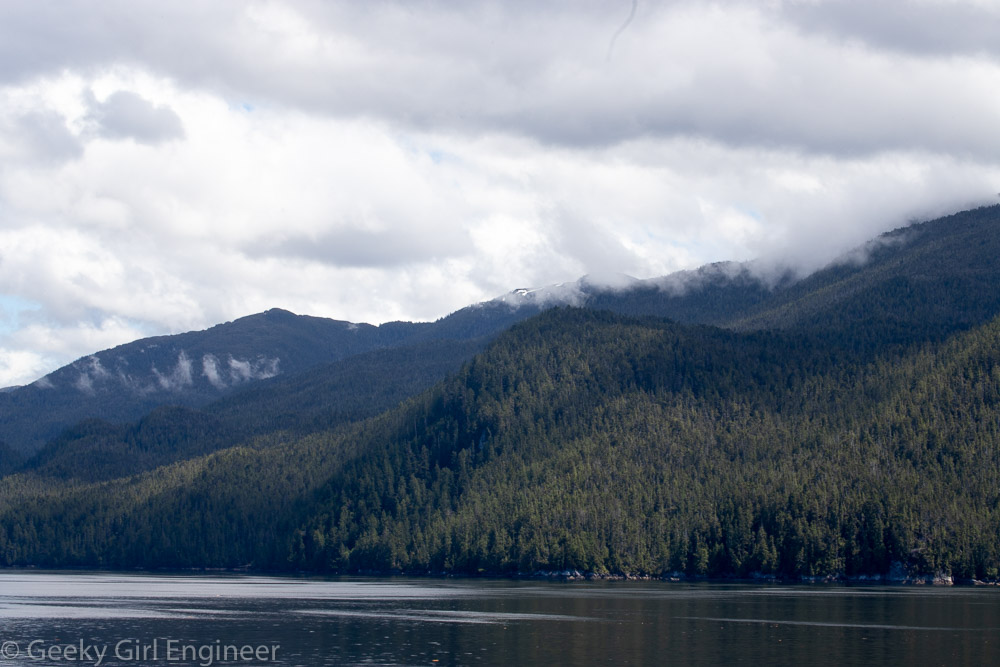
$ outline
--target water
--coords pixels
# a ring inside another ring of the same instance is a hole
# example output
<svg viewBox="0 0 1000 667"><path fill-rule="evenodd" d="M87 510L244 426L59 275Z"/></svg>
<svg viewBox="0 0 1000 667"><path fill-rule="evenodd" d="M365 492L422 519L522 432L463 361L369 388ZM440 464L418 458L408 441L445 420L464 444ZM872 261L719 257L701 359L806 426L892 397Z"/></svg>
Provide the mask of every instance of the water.
<svg viewBox="0 0 1000 667"><path fill-rule="evenodd" d="M968 665L1000 664L1000 590L988 588L861 587L608 582L553 583L498 580L372 579L310 579L239 576L182 576L0 572L0 665L257 665L560 665L657 665L851 665L855 664Z"/></svg>

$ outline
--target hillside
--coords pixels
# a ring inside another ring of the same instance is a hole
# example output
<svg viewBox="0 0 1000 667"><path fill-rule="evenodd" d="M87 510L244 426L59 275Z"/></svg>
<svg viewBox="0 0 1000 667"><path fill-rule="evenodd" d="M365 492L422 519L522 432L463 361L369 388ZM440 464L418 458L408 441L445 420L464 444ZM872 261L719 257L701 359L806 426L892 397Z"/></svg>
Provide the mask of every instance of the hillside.
<svg viewBox="0 0 1000 667"><path fill-rule="evenodd" d="M464 360L463 342L493 335L539 310L485 304L466 308L433 323L394 322L376 326L299 315L276 309L196 332L148 338L90 355L47 375L33 384L0 393L0 441L20 456L30 456L65 429L84 419L98 419L119 424L132 421L161 406L200 407L266 380L291 377L348 358L380 350L457 340L456 364Z"/></svg>
<svg viewBox="0 0 1000 667"><path fill-rule="evenodd" d="M538 312L487 343L484 338L452 356L448 345L377 350L294 376L263 381L194 413L159 411L132 425L86 422L49 445L29 466L0 480L0 564L41 566L242 567L331 571L383 570L508 573L571 569L614 574L845 576L885 574L895 564L912 572L995 579L1000 575L1000 305L995 285L1000 208L991 206L892 233L867 249L867 262L842 262L803 280L764 287L742 268L704 271L695 276L702 288L651 292L649 283L618 292L583 292L585 308L488 306L498 320ZM672 309L708 319L726 316L726 328L663 318ZM619 310L656 312L632 317L591 307L610 302ZM118 452L96 465L101 451Z"/></svg>
<svg viewBox="0 0 1000 667"><path fill-rule="evenodd" d="M634 283L628 290L592 292L579 304L629 315L652 315L689 323L711 324L737 330L786 329L839 337L844 328L855 329L855 342L874 348L935 338L988 321L1000 310L1000 205L967 211L888 232L809 276L796 280L789 273L776 278L762 266L726 263Z"/></svg>
<svg viewBox="0 0 1000 667"><path fill-rule="evenodd" d="M35 477L61 481L84 482L106 480L147 471L174 462L209 453L248 441L265 442L337 428L378 414L439 381L480 350L485 341L440 341L371 351L302 372L255 383L197 409L172 406L160 406L134 423L115 424L91 418L67 429L36 453L6 471L28 473Z"/></svg>
<svg viewBox="0 0 1000 667"><path fill-rule="evenodd" d="M361 455L326 484L311 518L304 523L292 560L300 566L344 571L358 568L514 572L573 569L595 572L812 575L885 573L894 561L920 572L945 571L966 578L997 577L999 514L1000 322L994 321L939 346L915 348L907 357L862 364L843 364L837 350L811 347L808 340L782 334L738 334L645 321L633 321L569 311L534 319L500 340L426 404L414 423Z"/></svg>
<svg viewBox="0 0 1000 667"><path fill-rule="evenodd" d="M22 454L32 453L65 428L84 418L95 418L118 422L135 419L161 405L200 406L248 383L284 374L289 374L389 344L400 338L406 332L383 332L375 327L297 315L276 309L197 332L148 338L90 355L45 376L34 383L0 395L0 439Z"/></svg>
<svg viewBox="0 0 1000 667"><path fill-rule="evenodd" d="M359 569L508 573L570 568L597 572L808 575L885 573L894 561L922 572L947 571L963 577L996 577L1000 488L996 424L1000 423L1000 323L992 322L939 345L920 346L904 358L845 366L836 353L787 334L742 333L559 308L504 333L458 375L394 410L349 428L266 445L230 449L125 479L64 489L15 475L4 479L0 550L9 565L211 566L352 571Z"/></svg>
<svg viewBox="0 0 1000 667"><path fill-rule="evenodd" d="M632 315L651 315L688 323L711 324L739 330L784 328L807 329L820 336L826 331L837 337L844 326L855 327L855 346L868 349L935 338L987 321L1000 307L1000 268L993 259L1000 256L997 207L990 206L911 226L879 237L836 263L799 281L788 274L778 277L753 264L720 263L643 282L618 276L614 287L584 277L577 282L535 290L517 290L495 300L467 307L431 323L394 322L375 326L298 315L275 309L198 332L145 339L85 357L29 385L0 392L0 439L11 451L30 456L67 427L81 420L96 418L118 424L134 420L160 406L199 407L272 377L292 377L304 371L370 351L440 341L486 339L535 314L557 305L574 305Z"/></svg>

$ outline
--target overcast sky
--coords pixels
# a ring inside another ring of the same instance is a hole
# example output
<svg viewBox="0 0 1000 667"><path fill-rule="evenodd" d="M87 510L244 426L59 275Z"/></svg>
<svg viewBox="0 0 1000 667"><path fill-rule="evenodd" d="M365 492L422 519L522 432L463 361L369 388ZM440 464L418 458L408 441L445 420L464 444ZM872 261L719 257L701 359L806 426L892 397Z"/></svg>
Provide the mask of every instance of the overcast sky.
<svg viewBox="0 0 1000 667"><path fill-rule="evenodd" d="M85 354L150 335L198 329L272 307L354 321L427 320L516 288L574 280L584 274L622 272L644 279L720 260L766 259L808 271L879 233L912 221L996 201L1000 185L1000 7L996 0L830 1L459 1L269 2L4 0L0 7L0 386L25 383Z"/></svg>

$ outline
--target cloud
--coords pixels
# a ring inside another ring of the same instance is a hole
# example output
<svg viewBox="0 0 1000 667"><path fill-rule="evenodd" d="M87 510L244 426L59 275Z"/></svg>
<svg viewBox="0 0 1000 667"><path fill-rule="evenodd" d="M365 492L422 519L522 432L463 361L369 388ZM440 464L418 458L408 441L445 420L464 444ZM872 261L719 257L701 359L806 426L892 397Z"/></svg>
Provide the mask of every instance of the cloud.
<svg viewBox="0 0 1000 667"><path fill-rule="evenodd" d="M836 0L825 2L784 2L779 4L781 16L811 32L828 35L838 39L860 41L872 48L894 50L926 57L963 55L973 57L984 56L1000 60L1000 44L996 37L1000 30L1000 8L992 1L919 0L903 3L885 0L871 0L862 4L845 0Z"/></svg>
<svg viewBox="0 0 1000 667"><path fill-rule="evenodd" d="M279 359L275 358L270 359L262 358L255 360L240 360L229 356L229 373L232 383L235 384L255 379L266 379L278 375Z"/></svg>
<svg viewBox="0 0 1000 667"><path fill-rule="evenodd" d="M166 374L161 372L154 366L152 370L161 389L169 391L175 391L180 390L193 384L192 370L192 363L183 350L178 355L177 362L173 370Z"/></svg>
<svg viewBox="0 0 1000 667"><path fill-rule="evenodd" d="M259 358L255 360L239 359L229 356L227 365L221 364L217 356L210 354L205 354L202 359L202 373L214 387L221 390L229 386L252 380L266 379L276 376L279 372L280 358Z"/></svg>
<svg viewBox="0 0 1000 667"><path fill-rule="evenodd" d="M427 2L327 3L310 0L244 3L91 3L14 0L0 5L0 283L5 294L38 305L0 328L0 385L29 382L46 369L136 337L195 329L273 307L355 321L432 318L517 288L572 283L583 274L628 274L645 279L713 261L758 259L802 272L817 268L888 228L995 199L1000 183L1000 61L993 35L998 12L992 3L955 0L859 3L803 0L641 2L608 58L609 43L629 13L630 3ZM202 373L215 383L233 380L229 360L202 361Z"/></svg>
<svg viewBox="0 0 1000 667"><path fill-rule="evenodd" d="M64 118L53 110L41 108L20 113L4 113L0 108L0 157L9 163L18 162L34 167L43 167L56 165L81 157L83 150L82 143L68 129Z"/></svg>
<svg viewBox="0 0 1000 667"><path fill-rule="evenodd" d="M374 219L358 221L358 226L332 225L328 228L297 235L288 235L278 232L272 236L265 236L245 246L246 253L256 257L295 258L346 267L394 267L407 264L417 264L467 254L473 249L467 233L461 229L453 229L433 221L421 221L415 211L416 220L398 220L390 222Z"/></svg>
<svg viewBox="0 0 1000 667"><path fill-rule="evenodd" d="M92 98L90 117L97 126L100 136L115 139L130 138L142 144L154 145L167 141L184 138L184 129L180 118L172 109L163 105L155 105L133 92L120 90L113 93L103 103Z"/></svg>
<svg viewBox="0 0 1000 667"><path fill-rule="evenodd" d="M419 131L511 132L544 143L588 146L641 138L697 135L729 143L835 153L956 147L977 155L995 155L996 86L1000 72L993 35L998 13L987 4L951 2L788 2L768 4L687 1L644 5L607 63L608 35L621 25L625 4L583 3L571 11L557 3L424 3L419 11L402 2L328 4L308 1L238 5L179 2L153 12L140 3L108 4L98 21L86 4L69 3L59 16L47 15L33 3L11 3L0 37L11 39L7 77L134 62L189 89L340 118L370 118ZM30 33L41 54L26 59L23 33ZM896 48L910 43L936 45L932 48ZM970 49L966 34L981 35ZM174 48L183 35L184 51Z"/></svg>
<svg viewBox="0 0 1000 667"><path fill-rule="evenodd" d="M212 385L218 389L224 389L227 385L225 381L221 376L219 369L219 363L217 358L211 354L204 354L202 360L203 374L209 381Z"/></svg>
<svg viewBox="0 0 1000 667"><path fill-rule="evenodd" d="M46 359L41 355L28 350L6 348L0 347L0 388L17 385L23 383L30 382L39 377L45 372L51 369L51 361Z"/></svg>
<svg viewBox="0 0 1000 667"><path fill-rule="evenodd" d="M105 316L97 322L86 320L60 323L46 320L44 308L40 313L32 313L30 317L21 316L22 325L14 332L0 336L0 386L27 384L39 379L56 368L95 352L138 339L151 333L114 316ZM86 385L93 367L85 366L88 379L83 381Z"/></svg>

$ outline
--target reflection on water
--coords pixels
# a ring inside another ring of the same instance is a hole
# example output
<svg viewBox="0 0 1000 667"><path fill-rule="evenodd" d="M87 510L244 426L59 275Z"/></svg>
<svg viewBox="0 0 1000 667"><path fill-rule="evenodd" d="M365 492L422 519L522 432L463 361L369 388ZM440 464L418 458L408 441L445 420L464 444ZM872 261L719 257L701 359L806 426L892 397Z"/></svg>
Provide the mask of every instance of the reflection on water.
<svg viewBox="0 0 1000 667"><path fill-rule="evenodd" d="M155 664L227 665L464 664L819 664L1000 664L1000 590L990 589L593 582L553 583L495 580L373 579L306 579L239 576L170 576L23 572L0 574L0 665L59 664L114 665Z"/></svg>

